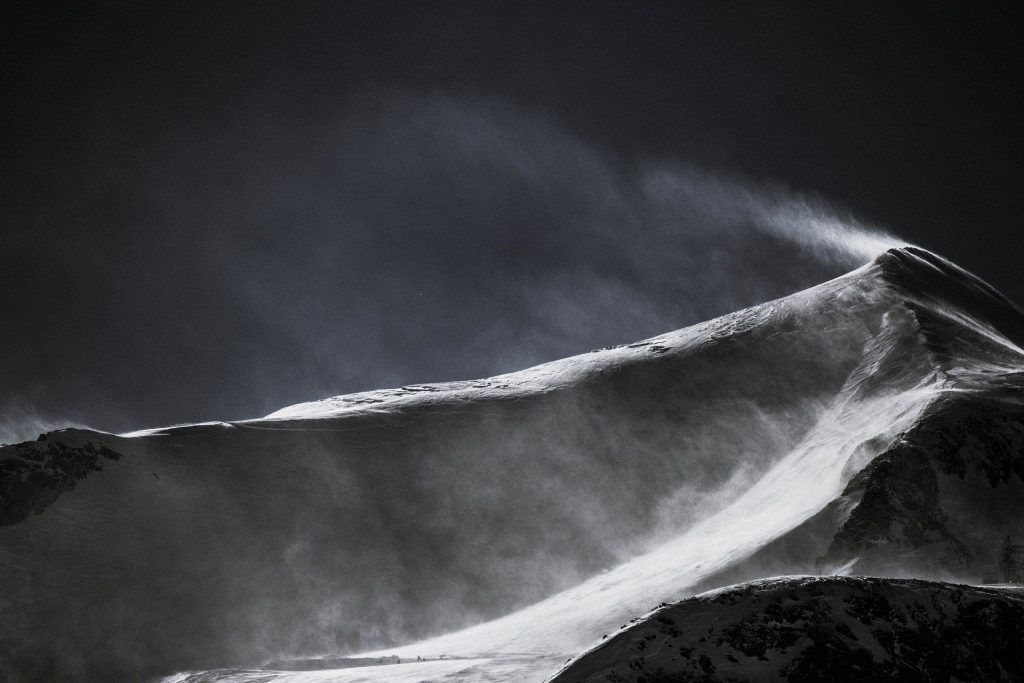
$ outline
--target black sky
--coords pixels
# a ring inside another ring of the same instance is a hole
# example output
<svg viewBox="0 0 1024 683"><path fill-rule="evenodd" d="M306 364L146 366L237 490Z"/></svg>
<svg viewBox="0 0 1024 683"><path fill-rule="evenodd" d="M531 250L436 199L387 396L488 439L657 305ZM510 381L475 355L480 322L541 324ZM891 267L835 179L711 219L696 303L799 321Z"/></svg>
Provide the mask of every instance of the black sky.
<svg viewBox="0 0 1024 683"><path fill-rule="evenodd" d="M849 268L848 258L814 258L805 247L759 228L763 202L822 202L951 258L1022 302L1024 282L1019 276L1024 104L1020 22L1011 3L456 3L89 3L75 9L33 2L3 5L3 115L0 370L0 440L72 420L115 431L180 421L258 416L289 403L374 387L488 375L607 344L627 342L792 291ZM757 206L731 214L745 200Z"/></svg>

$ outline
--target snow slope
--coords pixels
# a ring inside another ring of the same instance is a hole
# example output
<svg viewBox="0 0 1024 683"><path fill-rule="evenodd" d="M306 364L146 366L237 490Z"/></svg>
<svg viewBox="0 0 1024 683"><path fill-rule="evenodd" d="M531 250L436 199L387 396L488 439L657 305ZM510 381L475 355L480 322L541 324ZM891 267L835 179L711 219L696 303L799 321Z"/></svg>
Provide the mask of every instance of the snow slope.
<svg viewBox="0 0 1024 683"><path fill-rule="evenodd" d="M47 440L0 450L1 500L15 520L0 528L0 599L12 617L0 631L0 652L10 652L5 668L27 679L139 678L182 670L210 670L172 680L433 680L451 674L462 680L539 680L604 634L661 601L676 600L734 571L757 572L780 560L811 565L818 557L775 550L813 527L829 542L869 496L857 497L858 472L895 448L945 401L970 395L1004 403L1018 394L1024 314L981 282L926 251L892 250L856 272L791 296L637 344L594 352L487 380L371 392L288 407L260 420L185 426L115 436L79 430L50 433ZM350 652L381 660L382 665L325 671L309 658ZM54 443L89 455L101 446L117 455L81 469ZM262 670L262 663L291 657L308 662L305 672ZM857 562L842 553L864 541L856 539L826 560ZM404 663L383 664L389 654Z"/></svg>
<svg viewBox="0 0 1024 683"><path fill-rule="evenodd" d="M984 588L922 581L849 577L796 577L765 580L717 590L662 607L632 623L578 657L550 679L551 683L577 683L617 681L701 680L706 682L764 680L795 681L864 681L887 680L940 681L1012 681L1024 678L1024 632L1018 627L1024 618L1024 594L1013 588Z"/></svg>

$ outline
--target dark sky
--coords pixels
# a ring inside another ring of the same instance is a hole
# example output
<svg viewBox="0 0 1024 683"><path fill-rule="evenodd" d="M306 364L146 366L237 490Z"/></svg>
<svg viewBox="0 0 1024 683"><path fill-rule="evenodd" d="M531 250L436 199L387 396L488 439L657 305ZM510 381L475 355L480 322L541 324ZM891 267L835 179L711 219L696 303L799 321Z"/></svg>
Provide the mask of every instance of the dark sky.
<svg viewBox="0 0 1024 683"><path fill-rule="evenodd" d="M0 269L3 324L0 328L0 440L33 436L38 429L75 422L115 431L175 422L257 416L294 402L370 388L489 375L601 346L635 340L814 284L864 260L836 246L852 220L875 226L948 256L1021 302L1021 163L1024 159L1021 32L1012 3L877 3L621 2L312 3L293 2L84 4L75 10L43 2L5 3L0 25L3 56Z"/></svg>

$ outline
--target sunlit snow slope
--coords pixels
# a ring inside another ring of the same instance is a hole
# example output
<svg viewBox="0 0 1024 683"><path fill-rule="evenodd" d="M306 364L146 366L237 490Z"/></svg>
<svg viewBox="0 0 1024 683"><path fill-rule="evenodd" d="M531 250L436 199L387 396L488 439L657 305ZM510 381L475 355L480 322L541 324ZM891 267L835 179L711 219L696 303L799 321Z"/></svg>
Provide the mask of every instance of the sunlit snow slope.
<svg viewBox="0 0 1024 683"><path fill-rule="evenodd" d="M279 675L292 680L432 680L450 674L464 680L539 680L629 618L718 581L793 565L832 571L861 562L886 563L901 537L886 545L858 531L889 514L869 494L881 461L900 464L922 425L934 423L945 440L943 414L975 399L1019 411L1024 314L983 283L935 256L911 248L891 251L853 273L792 296L637 344L602 350L492 379L373 392L293 406L260 420L187 426L118 436L78 430L50 433L44 441L4 448L0 548L0 594L6 617L0 631L0 664L25 679L139 678L186 670L223 668L173 680L267 680L261 664L277 659L274 669L328 667L313 656L365 652L382 665ZM981 548L1002 531L994 528L961 545ZM426 662L383 663L391 655ZM971 509L972 494L956 500Z"/></svg>

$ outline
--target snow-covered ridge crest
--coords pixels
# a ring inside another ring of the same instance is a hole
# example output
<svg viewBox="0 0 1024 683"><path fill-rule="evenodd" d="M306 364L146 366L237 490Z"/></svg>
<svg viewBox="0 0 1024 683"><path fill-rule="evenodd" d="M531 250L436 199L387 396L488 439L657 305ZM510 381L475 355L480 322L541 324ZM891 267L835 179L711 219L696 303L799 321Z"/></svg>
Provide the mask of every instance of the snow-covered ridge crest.
<svg viewBox="0 0 1024 683"><path fill-rule="evenodd" d="M652 353L660 354L684 350L704 342L723 339L757 327L778 312L778 305L789 297L717 317L709 321L633 343L597 350L506 374L476 380L408 385L399 388L375 390L331 397L284 407L262 418L266 420L285 420L327 418L346 413L449 400L454 401L505 397L518 394L548 391L581 379L607 366L612 366L647 357ZM791 296L801 298L812 296L820 289L831 289L839 282L866 275L872 268L869 264L853 273Z"/></svg>
<svg viewBox="0 0 1024 683"><path fill-rule="evenodd" d="M906 247L887 251L873 261L880 267L885 282L906 300L952 322L966 326L1019 353L1024 353L1024 309L1007 298L986 282L942 257L917 247Z"/></svg>
<svg viewBox="0 0 1024 683"><path fill-rule="evenodd" d="M889 290L893 300L924 308L954 324L969 328L1015 352L1024 353L1024 311L989 285L947 260L915 246L891 248L855 271L789 296L730 313L708 321L632 343L595 351L488 378L439 383L422 383L334 396L284 407L258 419L240 421L244 423L320 419L421 405L505 398L550 391L587 378L590 374L657 354L683 352L704 342L718 340L750 331L786 309L794 309L817 297L827 297L848 288ZM121 435L129 437L152 435L180 426L228 426L232 424L217 421L129 432Z"/></svg>
<svg viewBox="0 0 1024 683"><path fill-rule="evenodd" d="M1024 310L980 279L939 256L918 247L908 246L890 249L855 271L789 296L730 313L708 321L640 341L560 359L526 369L487 378L440 383L422 383L335 396L283 407L261 418L239 421L243 425L271 421L326 419L369 412L388 411L416 406L515 397L555 390L610 367L648 358L652 354L677 353L709 341L719 340L748 331L764 323L783 309L794 309L821 295L827 297L847 288L888 290L893 300L928 312L949 324L971 330L1015 354L1024 352ZM230 427L232 423L213 421L151 429L143 429L121 434L126 437L148 436L181 427L200 426Z"/></svg>
<svg viewBox="0 0 1024 683"><path fill-rule="evenodd" d="M986 588L911 580L852 577L783 577L727 587L657 609L571 661L549 680L553 683L589 683L628 679L637 670L683 680L727 681L740 680L946 680L954 670L960 680L1006 680L1024 675L1024 665L1019 655L1022 637L1008 626L1024 617L1024 595L1012 588Z"/></svg>

